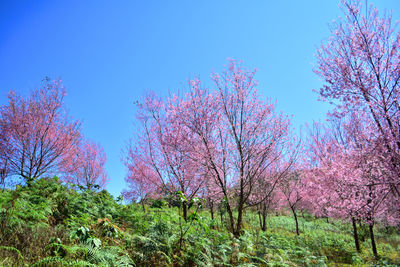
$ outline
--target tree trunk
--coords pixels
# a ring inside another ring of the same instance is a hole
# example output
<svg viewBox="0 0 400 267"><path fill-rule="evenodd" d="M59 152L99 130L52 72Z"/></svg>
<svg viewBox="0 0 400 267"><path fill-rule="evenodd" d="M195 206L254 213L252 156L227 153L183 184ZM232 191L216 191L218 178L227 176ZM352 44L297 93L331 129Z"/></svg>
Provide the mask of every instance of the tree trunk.
<svg viewBox="0 0 400 267"><path fill-rule="evenodd" d="M372 248L374 257L376 258L374 259L378 259L378 255L375 241L373 229L373 225L372 223L370 224L369 225L370 236Z"/></svg>
<svg viewBox="0 0 400 267"><path fill-rule="evenodd" d="M214 220L214 214L213 203L210 199L209 201L209 204L211 216L211 219Z"/></svg>
<svg viewBox="0 0 400 267"><path fill-rule="evenodd" d="M143 212L146 213L145 205L144 200L143 198L141 201Z"/></svg>
<svg viewBox="0 0 400 267"><path fill-rule="evenodd" d="M229 216L230 222L230 231L233 232L234 232L235 228L234 223L234 219L233 212L229 203L228 201L226 204L226 206L227 212Z"/></svg>
<svg viewBox="0 0 400 267"><path fill-rule="evenodd" d="M266 229L266 221L267 213L265 209L262 214L262 229L261 227L262 231L264 231L265 233Z"/></svg>
<svg viewBox="0 0 400 267"><path fill-rule="evenodd" d="M259 211L260 219L260 224L261 230L265 232L266 230L266 222L267 212L267 208L265 202L263 205L261 202L260 207L260 213Z"/></svg>
<svg viewBox="0 0 400 267"><path fill-rule="evenodd" d="M299 230L298 220L296 212L294 207L291 207L292 213L293 213L296 225L296 234L299 236L300 235Z"/></svg>
<svg viewBox="0 0 400 267"><path fill-rule="evenodd" d="M352 217L353 233L354 240L356 249L359 254L361 250L360 251L360 246L358 234L357 229L356 221L354 217Z"/></svg>
<svg viewBox="0 0 400 267"><path fill-rule="evenodd" d="M185 200L182 204L183 210L183 217L186 223L187 221L187 204Z"/></svg>
<svg viewBox="0 0 400 267"><path fill-rule="evenodd" d="M237 220L236 229L234 229L233 234L237 237L239 237L241 233L242 224L243 212L243 203L241 199L240 199L238 207L238 215Z"/></svg>

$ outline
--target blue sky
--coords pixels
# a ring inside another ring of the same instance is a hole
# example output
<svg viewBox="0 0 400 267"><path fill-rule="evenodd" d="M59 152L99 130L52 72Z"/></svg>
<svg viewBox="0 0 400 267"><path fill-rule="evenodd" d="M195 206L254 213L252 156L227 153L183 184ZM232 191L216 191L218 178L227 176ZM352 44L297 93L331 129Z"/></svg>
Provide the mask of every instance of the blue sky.
<svg viewBox="0 0 400 267"><path fill-rule="evenodd" d="M227 58L242 60L245 66L258 69L259 92L264 96L276 100L278 109L293 116L293 125L297 128L306 123L324 118L329 106L317 101L317 96L312 90L321 87L321 81L312 71L316 47L329 36L328 24L342 14L337 0L271 1L65 1L12 1L0 0L0 105L6 104L6 93L11 89L25 95L32 89L39 86L44 77L62 78L67 90L66 104L72 116L83 122L82 129L85 136L101 144L104 148L108 159L106 167L110 179L107 189L116 197L125 186L124 178L127 173L121 161L121 151L135 131L135 101L140 100L145 91L152 90L162 95L187 90L187 79L198 75L208 83L210 72L222 70ZM368 0L382 10L393 10L393 19L400 19L400 5L398 0Z"/></svg>

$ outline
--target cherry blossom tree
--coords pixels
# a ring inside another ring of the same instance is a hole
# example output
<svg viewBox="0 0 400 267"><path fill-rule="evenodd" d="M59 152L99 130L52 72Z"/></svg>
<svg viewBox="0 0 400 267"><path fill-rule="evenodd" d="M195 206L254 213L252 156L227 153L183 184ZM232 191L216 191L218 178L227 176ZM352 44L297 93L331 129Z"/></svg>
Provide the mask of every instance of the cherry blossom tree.
<svg viewBox="0 0 400 267"><path fill-rule="evenodd" d="M86 189L90 190L97 186L103 189L106 184L107 180L107 175L105 170L106 156L103 149L100 145L89 140L82 140L71 163L68 165L64 179L65 181L69 182Z"/></svg>
<svg viewBox="0 0 400 267"><path fill-rule="evenodd" d="M341 196L343 201L335 200L330 203L346 203L341 211L349 211L355 213L369 225L374 256L378 258L373 232L374 221L378 219L387 218L391 221L396 217L392 210L398 210L400 193L400 153L400 108L398 99L400 86L400 32L394 28L390 14L381 16L376 8L366 7L364 12L360 1L343 1L342 5L346 16L333 25L331 38L320 46L317 56L318 64L315 72L323 78L326 83L320 91L320 95L323 100L329 101L335 105L332 115L338 117L348 116L354 119L354 113L362 115L362 119L346 125L345 131L350 138L345 139L336 146L342 157L337 153L330 153L333 160L326 161L331 165L335 165L340 162L341 166L328 166L342 180L335 186L344 190L345 194ZM349 189L353 187L353 194ZM345 185L340 188L338 184ZM393 200L389 204L388 199Z"/></svg>
<svg viewBox="0 0 400 267"><path fill-rule="evenodd" d="M255 71L249 71L232 59L227 69L221 74L211 74L215 89L211 90L201 87L200 78L189 81L190 89L183 97L173 96L164 101L151 94L139 108L138 117L143 126L137 146L142 161L157 174L157 182L150 181L165 190L178 190L190 198L201 192L200 188L207 188L208 196L218 196L226 208L229 218L229 228L236 236L240 235L242 226L243 212L253 191L257 180L266 174L267 169L279 158L275 152L281 145L287 141L289 128L289 121L288 117L275 111L273 102L261 100L256 90ZM237 217L234 218L233 208L237 208ZM132 157L128 155L128 162L132 162Z"/></svg>
<svg viewBox="0 0 400 267"><path fill-rule="evenodd" d="M359 207L355 197L361 189L356 181L359 181L359 172L357 172L355 161L353 161L349 151L336 142L344 139L336 139L333 133L334 129L327 128L320 124L313 124L313 132L311 136L313 140L311 144L312 148L314 165L309 174L312 178L308 186L310 192L315 192L312 196L314 199L314 213L335 218L347 219L351 218L353 225L353 233L356 249L360 252L360 246L355 221L359 219L358 211ZM343 137L341 134L335 136Z"/></svg>
<svg viewBox="0 0 400 267"><path fill-rule="evenodd" d="M256 90L257 83L254 79L255 71L250 71L244 68L234 60L230 60L228 69L220 74L212 74L215 90L213 91L203 88L199 79L192 80L190 83L191 89L175 114L179 114L180 123L185 125L194 134L192 146L196 148L194 156L207 170L208 177L223 196L224 202L229 218L229 228L237 237L241 233L243 213L252 194L257 180L266 173L267 169L277 160L275 149L288 138L289 122L287 116L275 112L273 104L269 101L262 101ZM237 216L235 219L233 212L234 206L237 210Z"/></svg>
<svg viewBox="0 0 400 267"><path fill-rule="evenodd" d="M328 41L322 44L317 54L317 65L315 72L325 81L325 85L321 88L320 93L321 98L336 105L333 113L338 116L357 110L366 112L369 123L375 128L370 132L384 144L381 156L386 164L387 176L382 177L382 181L390 184L391 192L399 196L400 172L400 133L399 129L400 117L399 95L400 85L400 32L394 28L390 13L383 16L380 15L377 9L370 6L365 8L365 14L360 1L342 1L345 17L332 24L332 34Z"/></svg>
<svg viewBox="0 0 400 267"><path fill-rule="evenodd" d="M138 149L134 149L133 145L130 145L127 152L128 154L125 159L124 165L128 168L128 174L125 180L128 184L128 188L123 191L123 196L127 199L131 201L140 201L144 212L146 211L145 206L146 200L150 197L156 198L160 192L159 191L160 189L158 185L159 177L155 169L151 167L151 161L145 158L146 153L142 154Z"/></svg>
<svg viewBox="0 0 400 267"><path fill-rule="evenodd" d="M279 186L280 190L279 190L281 201L286 202L290 209L293 215L295 221L296 229L296 235L300 235L298 219L297 211L302 204L302 202L305 197L307 193L307 189L306 184L303 180L305 179L304 174L297 170L297 171L289 173L280 181Z"/></svg>
<svg viewBox="0 0 400 267"><path fill-rule="evenodd" d="M277 150L272 163L266 170L264 174L258 177L258 178L255 182L253 191L246 203L248 207L255 206L259 217L260 227L262 231L266 231L266 219L269 212L279 210L283 201L279 198L283 195L278 193L280 185L287 176L292 172L296 162L300 146L299 147L300 142L296 147L292 146L290 142L287 143L283 143Z"/></svg>
<svg viewBox="0 0 400 267"><path fill-rule="evenodd" d="M65 94L65 90L62 85L61 81L51 81L47 80L46 84L42 87L31 92L30 96L25 98L12 91L8 94L8 103L0 108L1 147L5 150L0 154L2 164L7 164L7 173L11 176L21 176L29 186L34 180L41 176L56 173L70 163L74 152L80 138L80 125L79 121L73 120L67 115L63 101Z"/></svg>
<svg viewBox="0 0 400 267"><path fill-rule="evenodd" d="M142 130L138 138L139 141L132 146L128 148L128 153L125 160L125 164L129 170L127 180L134 183L138 186L147 183L158 188L157 191L167 193L174 196L177 191L183 193L182 197L187 200L182 202L184 220L187 220L187 213L188 205L197 194L202 186L204 181L204 174L202 169L198 163L191 155L191 146L188 145L191 133L175 119L176 115L174 111L175 107L174 98L170 99L165 102L150 93L143 104L138 104L139 112L137 117L142 125ZM150 175L142 175L137 171L144 168L153 170L150 173L147 169L145 173Z"/></svg>
<svg viewBox="0 0 400 267"><path fill-rule="evenodd" d="M330 128L318 128L312 136L313 140L312 145L314 161L319 163L310 171L314 177L309 185L313 192L317 192L315 203L319 203L331 217L346 219L351 219L353 226L353 231L356 248L360 251L355 220L361 220L369 225L373 254L378 258L373 230L374 222L387 220L395 224L397 215L392 208L393 203L389 203L388 199L394 200L395 195L391 194L391 188L389 184L382 182L383 176L387 175L379 153L375 153L382 144L376 141L370 131L371 129L362 113L354 113L343 118L331 118Z"/></svg>

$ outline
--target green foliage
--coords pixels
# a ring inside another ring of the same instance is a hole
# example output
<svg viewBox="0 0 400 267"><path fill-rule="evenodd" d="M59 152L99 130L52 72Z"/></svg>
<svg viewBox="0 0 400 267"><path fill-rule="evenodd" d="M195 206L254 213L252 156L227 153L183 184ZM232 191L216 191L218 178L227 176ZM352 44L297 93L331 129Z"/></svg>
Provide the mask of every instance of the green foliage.
<svg viewBox="0 0 400 267"><path fill-rule="evenodd" d="M108 218L104 218L102 219L98 219L97 221L97 225L96 227L99 232L103 237L115 238L122 235L122 233L119 227L111 222Z"/></svg>
<svg viewBox="0 0 400 267"><path fill-rule="evenodd" d="M0 246L0 266L7 265L11 265L14 263L15 263L19 264L23 262L24 258L21 252L17 249L13 247L5 246Z"/></svg>
<svg viewBox="0 0 400 267"><path fill-rule="evenodd" d="M115 199L106 191L76 190L62 184L56 177L36 180L29 187L25 186L5 190L0 193L0 265L11 266L185 266L339 266L347 265L366 266L375 264L393 266L400 264L400 236L396 227L376 226L376 235L380 260L376 262L371 253L367 228L362 226L359 232L361 243L361 254L355 252L351 224L333 220L317 219L308 214L298 218L302 235L296 236L293 217L284 216L271 216L267 218L267 232L260 231L257 214L250 210L245 213L243 232L239 238L235 238L218 219L212 221L208 211L201 208L201 200L196 198L189 200L179 192L172 198L176 206L168 207L166 200L155 200L143 211L141 205L134 203L125 205ZM179 213L184 202L191 208L186 223ZM225 207L223 202L219 208L224 215Z"/></svg>
<svg viewBox="0 0 400 267"><path fill-rule="evenodd" d="M71 232L70 238L73 239L78 238L80 242L84 243L85 242L90 238L90 232L89 228L82 226L76 230Z"/></svg>
<svg viewBox="0 0 400 267"><path fill-rule="evenodd" d="M162 208L167 206L168 204L168 202L162 199L156 199L152 201L151 206L153 208Z"/></svg>

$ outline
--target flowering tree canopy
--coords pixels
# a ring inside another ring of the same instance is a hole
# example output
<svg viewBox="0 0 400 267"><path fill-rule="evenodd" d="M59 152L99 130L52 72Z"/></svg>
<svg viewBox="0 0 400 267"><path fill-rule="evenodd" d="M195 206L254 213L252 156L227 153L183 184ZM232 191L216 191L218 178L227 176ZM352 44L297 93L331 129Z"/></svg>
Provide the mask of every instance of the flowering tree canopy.
<svg viewBox="0 0 400 267"><path fill-rule="evenodd" d="M82 187L86 189L91 189L95 186L104 187L107 181L107 175L105 170L106 156L103 149L100 145L89 140L82 140L76 150L75 155L72 160L65 172L64 180Z"/></svg>
<svg viewBox="0 0 400 267"><path fill-rule="evenodd" d="M366 117L373 128L370 133L376 137L376 141L384 144L380 153L385 162L388 172L385 181L391 185L392 193L399 195L400 173L400 108L399 104L400 82L400 32L393 27L390 14L382 17L376 8L367 6L363 15L361 1L342 1L346 17L332 25L332 34L329 40L322 44L317 54L318 65L314 71L324 79L325 84L320 91L321 98L336 105L333 115L339 116L356 111L365 111Z"/></svg>
<svg viewBox="0 0 400 267"><path fill-rule="evenodd" d="M128 149L126 164L130 171L138 172L138 166L152 169L151 175L128 174L128 181L133 179L137 184L150 183L155 184L163 190L178 190L190 198L199 193L205 194L203 188L207 189L208 197L222 197L226 200L231 232L237 235L241 232L243 211L254 190L256 183L262 177L269 177L266 172L284 154L278 150L288 141L289 119L285 115L275 112L273 103L261 100L256 89L257 83L254 79L255 71L249 71L232 59L227 70L220 74L212 74L215 90L203 89L199 79L190 80L190 91L182 97L174 96L164 102L153 95L148 97L140 107L138 117L144 127L136 148ZM232 208L237 207L238 217L234 220Z"/></svg>
<svg viewBox="0 0 400 267"><path fill-rule="evenodd" d="M67 115L63 102L65 91L60 81L48 81L43 87L32 92L29 97L24 98L11 91L8 96L8 104L0 107L0 127L1 131L0 142L0 148L2 151L0 158L1 168L7 171L7 175L17 175L23 178L28 184L37 178L47 174L56 173L63 168L70 164L76 147L80 139L80 125L79 121L73 120Z"/></svg>

